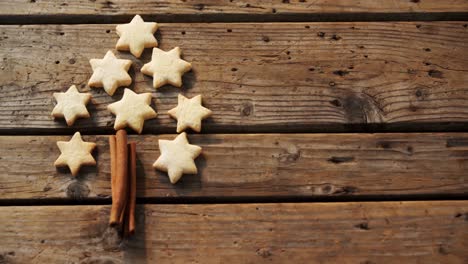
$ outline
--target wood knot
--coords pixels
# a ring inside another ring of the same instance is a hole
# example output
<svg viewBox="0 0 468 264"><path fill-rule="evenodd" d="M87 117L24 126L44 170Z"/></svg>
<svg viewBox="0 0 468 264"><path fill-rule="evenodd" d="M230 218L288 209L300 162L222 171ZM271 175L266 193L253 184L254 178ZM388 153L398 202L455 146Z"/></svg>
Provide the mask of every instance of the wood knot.
<svg viewBox="0 0 468 264"><path fill-rule="evenodd" d="M249 116L253 114L254 108L253 104L249 102L246 102L242 104L241 109L241 116Z"/></svg>
<svg viewBox="0 0 468 264"><path fill-rule="evenodd" d="M369 95L365 94L357 94L353 93L346 96L343 100L343 107L345 111L345 117L349 123L354 124L378 123L382 122L383 110L379 104L374 98Z"/></svg>
<svg viewBox="0 0 468 264"><path fill-rule="evenodd" d="M468 221L468 213L457 213L455 216L455 218L464 219L464 221Z"/></svg>
<svg viewBox="0 0 468 264"><path fill-rule="evenodd" d="M391 147L391 142L389 141L378 141L376 145L378 145L376 146L384 149L390 149Z"/></svg>
<svg viewBox="0 0 468 264"><path fill-rule="evenodd" d="M280 162L293 162L297 161L300 157L301 156L301 152L295 145L291 145L289 146L288 146L285 152L285 153L280 154L279 157Z"/></svg>
<svg viewBox="0 0 468 264"><path fill-rule="evenodd" d="M348 72L350 71L344 70L336 70L338 71L333 71L333 74L337 75L342 77L350 73Z"/></svg>
<svg viewBox="0 0 468 264"><path fill-rule="evenodd" d="M13 263L13 259L16 254L15 251L10 251L8 252L0 253L0 264L2 264ZM14 263L16 263L15 261Z"/></svg>
<svg viewBox="0 0 468 264"><path fill-rule="evenodd" d="M343 163L350 162L354 161L356 159L353 157L341 157L333 156L327 160L329 161L329 162L337 164Z"/></svg>
<svg viewBox="0 0 468 264"><path fill-rule="evenodd" d="M368 223L366 222L361 222L363 223L356 224L355 227L360 229L363 230L368 230L370 229Z"/></svg>
<svg viewBox="0 0 468 264"><path fill-rule="evenodd" d="M439 79L443 78L443 72L442 72L438 70L434 70L432 69L428 71L428 76L432 77L433 78L439 78Z"/></svg>
<svg viewBox="0 0 468 264"><path fill-rule="evenodd" d="M330 100L330 104L331 104L337 107L341 107L342 105L340 101L341 100L335 99L331 101Z"/></svg>
<svg viewBox="0 0 468 264"><path fill-rule="evenodd" d="M337 41L343 38L341 38L341 37L335 34L334 33L330 39L336 41Z"/></svg>
<svg viewBox="0 0 468 264"><path fill-rule="evenodd" d="M442 255L448 255L449 253L449 251L447 249L444 245L439 245L439 247L438 252Z"/></svg>
<svg viewBox="0 0 468 264"><path fill-rule="evenodd" d="M67 187L67 191L66 192L67 197L77 200L80 200L89 196L90 191L89 187L85 184L78 182L73 182Z"/></svg>
<svg viewBox="0 0 468 264"><path fill-rule="evenodd" d="M414 152L414 150L412 146L407 146L406 151L407 149L407 154L410 155L412 155Z"/></svg>
<svg viewBox="0 0 468 264"><path fill-rule="evenodd" d="M420 98L418 97L422 97L423 94L421 90L418 89L418 91L417 89L415 93L416 97Z"/></svg>
<svg viewBox="0 0 468 264"><path fill-rule="evenodd" d="M336 188L333 193L333 194L340 195L352 194L357 192L358 190L358 188L353 186L342 186L344 187Z"/></svg>
<svg viewBox="0 0 468 264"><path fill-rule="evenodd" d="M256 250L256 254L264 258L268 258L268 257L272 256L272 254L269 248L261 248Z"/></svg>
<svg viewBox="0 0 468 264"><path fill-rule="evenodd" d="M333 192L335 188L333 185L329 184L325 184L325 185L316 189L318 194L322 194L327 195L333 193Z"/></svg>

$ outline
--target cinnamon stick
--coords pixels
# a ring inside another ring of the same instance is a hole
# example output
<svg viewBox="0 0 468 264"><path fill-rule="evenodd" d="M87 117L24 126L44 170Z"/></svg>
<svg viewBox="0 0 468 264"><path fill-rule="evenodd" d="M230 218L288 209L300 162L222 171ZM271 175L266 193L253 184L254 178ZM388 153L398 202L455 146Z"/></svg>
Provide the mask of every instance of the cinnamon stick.
<svg viewBox="0 0 468 264"><path fill-rule="evenodd" d="M121 224L120 229L122 236L122 237L127 238L129 233L129 225L128 212L129 208L128 203L128 187L127 190L127 203L126 203L123 211L122 212L120 219Z"/></svg>
<svg viewBox="0 0 468 264"><path fill-rule="evenodd" d="M127 159L128 155L127 146L127 134L125 130L118 130L116 134L116 144L115 159L116 163L115 178L115 184L114 182L115 190L113 200L113 205L111 209L110 220L110 225L114 226L122 223L120 218L127 202L127 186L128 182L127 169L128 160Z"/></svg>
<svg viewBox="0 0 468 264"><path fill-rule="evenodd" d="M116 178L116 139L115 135L111 135L110 137L109 135L110 156L111 172L111 187L112 203L112 207L111 211L114 211L116 206L115 202L116 194L115 196L116 190L116 184L115 186ZM112 220L110 217L109 223L112 224Z"/></svg>
<svg viewBox="0 0 468 264"><path fill-rule="evenodd" d="M136 146L136 142L131 142L129 145L129 189L128 212L128 235L132 236L135 232L135 219L136 197Z"/></svg>
<svg viewBox="0 0 468 264"><path fill-rule="evenodd" d="M121 230L125 229L126 220L127 216L128 206L128 194L127 192L126 201L127 201L123 209L119 218L119 224L121 225L120 228ZM128 190L127 191L128 193Z"/></svg>

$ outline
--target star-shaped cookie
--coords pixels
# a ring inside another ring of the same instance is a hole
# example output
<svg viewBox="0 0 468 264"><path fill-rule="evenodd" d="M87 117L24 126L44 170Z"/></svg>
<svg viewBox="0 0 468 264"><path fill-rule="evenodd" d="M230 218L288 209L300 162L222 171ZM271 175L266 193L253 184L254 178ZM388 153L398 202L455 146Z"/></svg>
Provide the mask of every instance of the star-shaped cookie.
<svg viewBox="0 0 468 264"><path fill-rule="evenodd" d="M111 96L115 93L116 89L120 86L127 86L131 84L132 80L130 76L127 72L132 64L132 60L117 59L115 55L109 50L103 59L92 59L89 61L91 65L93 70L93 74L90 79L88 83L89 87L103 87L106 92Z"/></svg>
<svg viewBox="0 0 468 264"><path fill-rule="evenodd" d="M177 120L177 134L183 131L188 127L192 129L197 132L201 132L201 121L211 115L212 111L206 108L201 105L202 101L201 94L189 99L180 94L178 96L178 106L168 111L169 115Z"/></svg>
<svg viewBox="0 0 468 264"><path fill-rule="evenodd" d="M135 94L132 90L125 88L123 96L121 100L111 104L107 107L116 117L114 126L115 130L121 129L127 126L127 125L140 134L143 129L144 121L148 119L155 118L157 114L150 106L152 97L150 93Z"/></svg>
<svg viewBox="0 0 468 264"><path fill-rule="evenodd" d="M141 68L142 73L153 77L153 84L154 88L158 88L166 84L170 84L177 87L182 87L182 75L186 72L191 71L191 64L181 59L180 58L181 52L179 47L177 47L167 52L166 52L157 48L153 48L152 56L152 60Z"/></svg>
<svg viewBox="0 0 468 264"><path fill-rule="evenodd" d="M120 37L116 45L116 49L119 50L130 51L135 57L139 58L143 52L144 48L157 47L158 44L154 34L158 28L157 23L151 22L144 22L142 18L137 14L130 23L126 24L118 25L116 28L117 33Z"/></svg>
<svg viewBox="0 0 468 264"><path fill-rule="evenodd" d="M79 132L76 132L73 136L71 140L67 142L65 141L58 141L57 145L61 152L61 154L54 164L56 167L69 166L72 176L76 176L79 170L82 165L96 165L96 162L91 154L92 150L96 147L96 143L86 142L83 141Z"/></svg>
<svg viewBox="0 0 468 264"><path fill-rule="evenodd" d="M159 140L159 147L161 155L155 162L153 165L153 167L159 170L167 172L169 177L172 184L174 184L180 179L183 174L197 174L197 168L195 164L194 159L199 156L202 150L199 146L189 144L185 131L177 136L174 140Z"/></svg>
<svg viewBox="0 0 468 264"><path fill-rule="evenodd" d="M86 104L91 100L91 94L87 93L79 93L75 85L72 85L65 93L61 92L57 93L53 93L54 98L56 99L57 103L52 112L52 116L56 118L65 118L67 125L71 127L77 118L89 118L90 115L86 108Z"/></svg>

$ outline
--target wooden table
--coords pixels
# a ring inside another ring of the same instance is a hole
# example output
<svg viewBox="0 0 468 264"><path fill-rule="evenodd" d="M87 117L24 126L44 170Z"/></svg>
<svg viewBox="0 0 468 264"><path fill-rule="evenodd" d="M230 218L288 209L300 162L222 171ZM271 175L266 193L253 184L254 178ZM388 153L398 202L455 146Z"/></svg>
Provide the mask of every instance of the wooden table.
<svg viewBox="0 0 468 264"><path fill-rule="evenodd" d="M178 0L157 1L99 0L9 0L0 2L0 238L0 263L452 263L468 263L468 0L407 0L381 1L274 0L208 0L204 1ZM152 79L139 73L142 65L150 60L151 50L147 49L139 61L124 51L119 57L133 60L131 89L137 92L151 92L159 117L145 123L144 135L130 135L138 150L137 235L124 242L107 226L111 199L108 135L113 133L113 116L105 109L108 104L121 98L122 88L112 98L99 89L90 89L86 84L91 74L89 58L101 58L118 41L114 25L128 22L136 14L161 24L156 36L163 50L181 46L185 59L193 63L193 71L185 75L182 89L167 86L157 90L151 87ZM165 113L176 105L178 92L191 97L200 93L214 115L203 123L203 133L189 135L189 140L203 148L203 155L196 159L199 175L185 175L177 185L170 185L167 175L150 167L159 154L157 142L161 138L175 138L175 121ZM68 139L76 131L81 131L85 140L97 142L97 166L83 168L77 178L72 177L68 170L56 169L52 162L60 155L55 141ZM54 104L52 93L66 90L72 83L94 95L89 108L92 118L78 121L69 129L62 120L54 121L50 114Z"/></svg>

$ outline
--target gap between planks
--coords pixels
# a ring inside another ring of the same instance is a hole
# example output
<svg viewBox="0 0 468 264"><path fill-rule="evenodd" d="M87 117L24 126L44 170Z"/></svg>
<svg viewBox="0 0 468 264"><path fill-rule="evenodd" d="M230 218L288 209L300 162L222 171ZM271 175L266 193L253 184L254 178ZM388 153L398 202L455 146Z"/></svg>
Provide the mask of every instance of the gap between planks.
<svg viewBox="0 0 468 264"><path fill-rule="evenodd" d="M338 134L361 133L365 134L368 133L374 134L375 133L396 134L405 133L435 133L439 132L452 133L464 133L468 132L468 121L466 122L442 122L420 123L406 123L406 122L386 124L329 124L305 125L294 127L273 127L266 125L258 125L254 127L245 128L239 127L231 127L230 130L220 127L211 128L207 131L202 131L196 134L210 135L221 134L237 135L240 134L296 134L300 133L315 134L329 133ZM82 135L112 135L117 132L111 127L103 128L87 128L84 130L74 127L58 127L54 129L18 128L0 128L0 136L47 136L72 135L79 130ZM152 135L173 134L176 128L170 127L158 127L150 130L146 129L140 134L126 127L127 135ZM194 133L191 130L187 133Z"/></svg>
<svg viewBox="0 0 468 264"><path fill-rule="evenodd" d="M377 195L357 196L340 196L318 197L226 197L190 197L186 198L182 197L154 198L137 198L137 205L177 205L192 204L196 205L221 204L272 204L281 203L286 204L339 203L349 203L358 202L362 203L381 202L400 202L443 201L468 201L468 194L459 194L409 195L401 194L403 195L391 195L381 196ZM64 206L103 205L112 205L112 198L87 198L76 200L53 198L46 198L44 199L0 199L0 207L23 206Z"/></svg>
<svg viewBox="0 0 468 264"><path fill-rule="evenodd" d="M312 14L291 14L287 13L279 14L182 14L178 15L170 14L163 14L153 15L147 14L142 16L145 21L156 21L160 23L255 23L262 22L266 23L273 22L385 22L412 21L416 22L433 21L468 21L468 12L437 12L419 13L404 12L400 13L334 13ZM53 14L51 15L0 15L0 25L23 25L46 24L62 24L66 25L77 24L97 24L120 23L127 23L133 18L134 14L130 15L60 15Z"/></svg>

